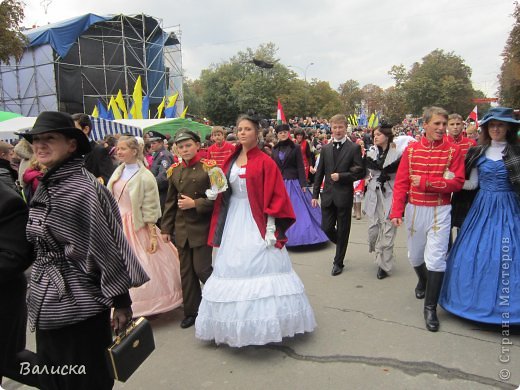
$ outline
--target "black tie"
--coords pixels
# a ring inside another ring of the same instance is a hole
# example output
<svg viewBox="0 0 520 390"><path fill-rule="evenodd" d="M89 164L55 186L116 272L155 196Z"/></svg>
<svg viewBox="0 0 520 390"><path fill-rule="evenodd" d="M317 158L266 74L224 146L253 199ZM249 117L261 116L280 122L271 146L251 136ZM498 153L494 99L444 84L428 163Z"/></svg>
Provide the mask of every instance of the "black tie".
<svg viewBox="0 0 520 390"><path fill-rule="evenodd" d="M340 149L342 145L341 141L335 141L334 143L333 141L334 147L334 148L339 149Z"/></svg>

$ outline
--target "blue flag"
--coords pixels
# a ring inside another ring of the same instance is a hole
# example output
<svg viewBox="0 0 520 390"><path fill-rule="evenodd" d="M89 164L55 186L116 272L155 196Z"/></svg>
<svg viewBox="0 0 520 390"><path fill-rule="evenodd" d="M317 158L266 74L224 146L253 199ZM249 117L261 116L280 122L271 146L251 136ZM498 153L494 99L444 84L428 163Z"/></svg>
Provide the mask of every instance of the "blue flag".
<svg viewBox="0 0 520 390"><path fill-rule="evenodd" d="M145 119L149 119L149 98L146 94L143 98L142 103L142 118Z"/></svg>
<svg viewBox="0 0 520 390"><path fill-rule="evenodd" d="M99 115L99 119L100 118L108 120L113 120L114 118L113 114L107 110L107 109L103 103L103 102L98 99L97 104L98 111Z"/></svg>

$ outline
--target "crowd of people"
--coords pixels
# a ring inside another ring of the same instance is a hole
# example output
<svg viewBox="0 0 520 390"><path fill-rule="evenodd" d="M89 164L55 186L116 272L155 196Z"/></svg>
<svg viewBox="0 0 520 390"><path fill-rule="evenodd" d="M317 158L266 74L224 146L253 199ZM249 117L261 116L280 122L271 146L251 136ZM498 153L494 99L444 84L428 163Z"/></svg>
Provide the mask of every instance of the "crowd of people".
<svg viewBox="0 0 520 390"><path fill-rule="evenodd" d="M336 245L330 273L334 278L344 272L352 219L367 219L368 252L374 254L377 280L391 277L395 261L394 245L397 229L404 224L407 232L408 260L417 274L416 299L424 299L423 320L428 331L439 331L437 305L459 317L484 323L503 324L507 299L507 322L520 325L520 163L519 122L509 108L492 108L481 121L477 144L472 126L466 127L462 117L435 106L426 108L420 124L410 119L397 126L382 122L373 129L353 129L344 114L334 115L330 120L292 119L286 125L265 121L252 111L240 116L232 129L215 126L207 140L187 129L181 129L171 138L150 130L142 138L128 135L107 138L100 144L89 139L92 128L88 115L42 111L31 130L22 134L16 147L0 141L0 281L1 312L0 333L0 382L3 375L41 389L110 389L114 385L103 357L114 333L121 332L133 317L153 317L182 306L184 314L181 328L195 327L196 338L230 346L261 345L315 330L316 320L302 281L293 269L287 247L319 245L330 241ZM86 367L86 375L17 375L19 364L61 366L74 364ZM36 334L36 352L25 350L26 322ZM27 280L23 272L32 267L26 306Z"/></svg>

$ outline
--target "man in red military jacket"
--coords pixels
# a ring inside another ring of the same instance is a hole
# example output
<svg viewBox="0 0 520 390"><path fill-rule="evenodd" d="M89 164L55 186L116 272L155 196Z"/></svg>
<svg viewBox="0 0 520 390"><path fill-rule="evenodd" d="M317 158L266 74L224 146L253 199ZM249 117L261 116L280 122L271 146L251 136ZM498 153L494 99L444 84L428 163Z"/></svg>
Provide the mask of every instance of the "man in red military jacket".
<svg viewBox="0 0 520 390"><path fill-rule="evenodd" d="M448 133L447 138L450 143L457 145L460 149L464 159L470 147L476 146L477 144L475 140L465 137L462 132L463 128L463 120L461 115L455 113L450 115L449 114L447 129ZM450 234L455 226L457 233L462 224L465 216L476 194L476 191L461 190L460 192L453 194L451 202L452 206L451 219L451 227ZM451 247L454 237L451 233L450 236L449 249Z"/></svg>
<svg viewBox="0 0 520 390"><path fill-rule="evenodd" d="M424 309L424 316L427 329L431 331L437 331L439 327L436 309L446 266L446 259L451 223L451 207L450 203L451 193L460 191L464 183L464 162L459 147L449 143L445 137L448 115L444 109L437 107L430 107L425 110L423 115L425 134L418 142L410 143L403 153L396 177L390 219L395 226L401 226L404 212L408 235L408 257L420 280L415 290L417 299L425 298Z"/></svg>
<svg viewBox="0 0 520 390"><path fill-rule="evenodd" d="M460 149L464 159L469 148L477 145L476 141L468 138L464 136L462 132L464 123L461 115L455 113L449 115L448 119L447 128L448 135L447 136L450 143L457 145Z"/></svg>

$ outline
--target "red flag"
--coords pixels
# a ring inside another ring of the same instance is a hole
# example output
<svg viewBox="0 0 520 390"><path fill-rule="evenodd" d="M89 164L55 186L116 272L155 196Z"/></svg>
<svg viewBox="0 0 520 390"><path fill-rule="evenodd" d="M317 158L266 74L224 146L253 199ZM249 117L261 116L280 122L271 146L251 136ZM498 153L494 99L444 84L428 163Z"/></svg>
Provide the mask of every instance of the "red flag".
<svg viewBox="0 0 520 390"><path fill-rule="evenodd" d="M473 119L475 122L477 129L478 127L478 115L477 104L469 115L468 118Z"/></svg>
<svg viewBox="0 0 520 390"><path fill-rule="evenodd" d="M278 99L277 116L277 122L278 124L287 123L283 110L282 103L281 105L280 99Z"/></svg>

